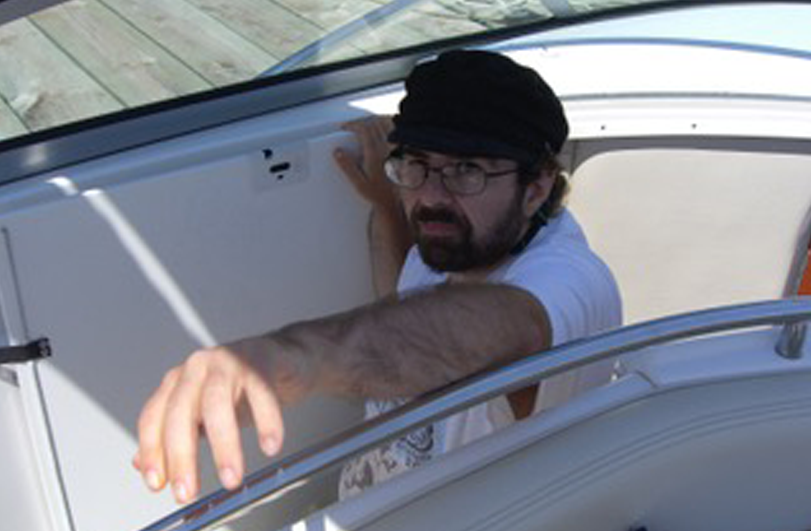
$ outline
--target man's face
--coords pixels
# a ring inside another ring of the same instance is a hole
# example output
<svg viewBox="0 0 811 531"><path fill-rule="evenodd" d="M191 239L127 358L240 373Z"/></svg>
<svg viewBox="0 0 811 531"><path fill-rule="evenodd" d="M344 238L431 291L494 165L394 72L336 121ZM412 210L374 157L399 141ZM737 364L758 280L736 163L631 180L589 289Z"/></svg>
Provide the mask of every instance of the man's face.
<svg viewBox="0 0 811 531"><path fill-rule="evenodd" d="M514 173L488 179L484 191L475 195L460 195L449 192L443 184L438 171L432 171L421 187L414 189L401 188L400 195L411 230L424 262L435 271L460 272L481 269L494 265L506 257L526 228L528 218L524 213L524 188L517 183L518 174ZM457 157L429 152L409 150L406 156L422 160L432 168L437 168L463 161L469 161L479 165L487 172L501 172L518 167L514 161L503 159Z"/></svg>

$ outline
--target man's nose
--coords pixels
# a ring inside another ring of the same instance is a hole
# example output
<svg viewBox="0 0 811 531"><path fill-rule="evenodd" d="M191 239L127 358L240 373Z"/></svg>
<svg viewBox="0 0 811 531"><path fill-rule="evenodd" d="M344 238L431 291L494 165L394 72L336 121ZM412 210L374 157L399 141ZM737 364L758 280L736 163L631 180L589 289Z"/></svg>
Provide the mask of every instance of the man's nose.
<svg viewBox="0 0 811 531"><path fill-rule="evenodd" d="M441 172L435 171L430 171L423 185L419 188L421 202L427 206L433 206L443 204L448 204L452 199L452 195L447 189L442 181L442 176Z"/></svg>

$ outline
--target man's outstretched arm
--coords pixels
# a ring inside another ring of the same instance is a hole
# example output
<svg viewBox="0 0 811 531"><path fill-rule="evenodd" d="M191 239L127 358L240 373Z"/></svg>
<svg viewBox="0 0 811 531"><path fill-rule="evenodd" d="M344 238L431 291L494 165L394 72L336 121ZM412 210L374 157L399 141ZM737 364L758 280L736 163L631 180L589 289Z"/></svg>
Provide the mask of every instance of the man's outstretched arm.
<svg viewBox="0 0 811 531"><path fill-rule="evenodd" d="M441 285L400 299L390 298L348 312L290 326L267 336L269 349L274 347L312 359L303 365L318 371L312 377L319 388L331 393L372 398L412 397L473 373L548 348L551 337L545 311L533 296L521 289L503 285L481 284Z"/></svg>
<svg viewBox="0 0 811 531"><path fill-rule="evenodd" d="M284 435L280 409L283 404L294 402L316 390L345 395L382 398L414 396L483 369L547 348L551 342L550 323L542 306L532 295L515 287L485 284L440 286L399 300L389 299L327 318L295 324L265 335L194 353L184 364L170 372L147 403L139 421L139 451L135 461L149 486L157 491L169 481L179 502L189 502L198 492L197 450L199 431L206 431L223 485L231 489L239 485L245 472L239 432L240 420L249 417L256 426L261 448L270 456L279 451Z"/></svg>

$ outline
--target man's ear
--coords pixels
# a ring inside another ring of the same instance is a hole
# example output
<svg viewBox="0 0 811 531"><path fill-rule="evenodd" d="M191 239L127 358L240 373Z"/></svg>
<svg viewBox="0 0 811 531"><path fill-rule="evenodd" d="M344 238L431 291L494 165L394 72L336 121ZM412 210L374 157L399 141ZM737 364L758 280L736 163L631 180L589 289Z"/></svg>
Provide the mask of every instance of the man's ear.
<svg viewBox="0 0 811 531"><path fill-rule="evenodd" d="M529 183L525 191L523 203L523 212L527 217L531 217L546 201L551 193L554 183L554 176L548 169L543 169L540 177Z"/></svg>

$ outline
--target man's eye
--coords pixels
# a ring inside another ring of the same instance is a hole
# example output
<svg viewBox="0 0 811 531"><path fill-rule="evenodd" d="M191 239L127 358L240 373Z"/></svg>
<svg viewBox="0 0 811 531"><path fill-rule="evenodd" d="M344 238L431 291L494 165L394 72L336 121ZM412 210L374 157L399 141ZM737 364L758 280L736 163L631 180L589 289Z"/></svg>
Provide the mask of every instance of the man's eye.
<svg viewBox="0 0 811 531"><path fill-rule="evenodd" d="M475 162L466 161L462 161L456 164L456 169L458 174L466 176L477 175L483 173L483 168Z"/></svg>
<svg viewBox="0 0 811 531"><path fill-rule="evenodd" d="M407 158L403 161L405 167L410 169L423 170L428 167L428 162L422 159L411 158Z"/></svg>

